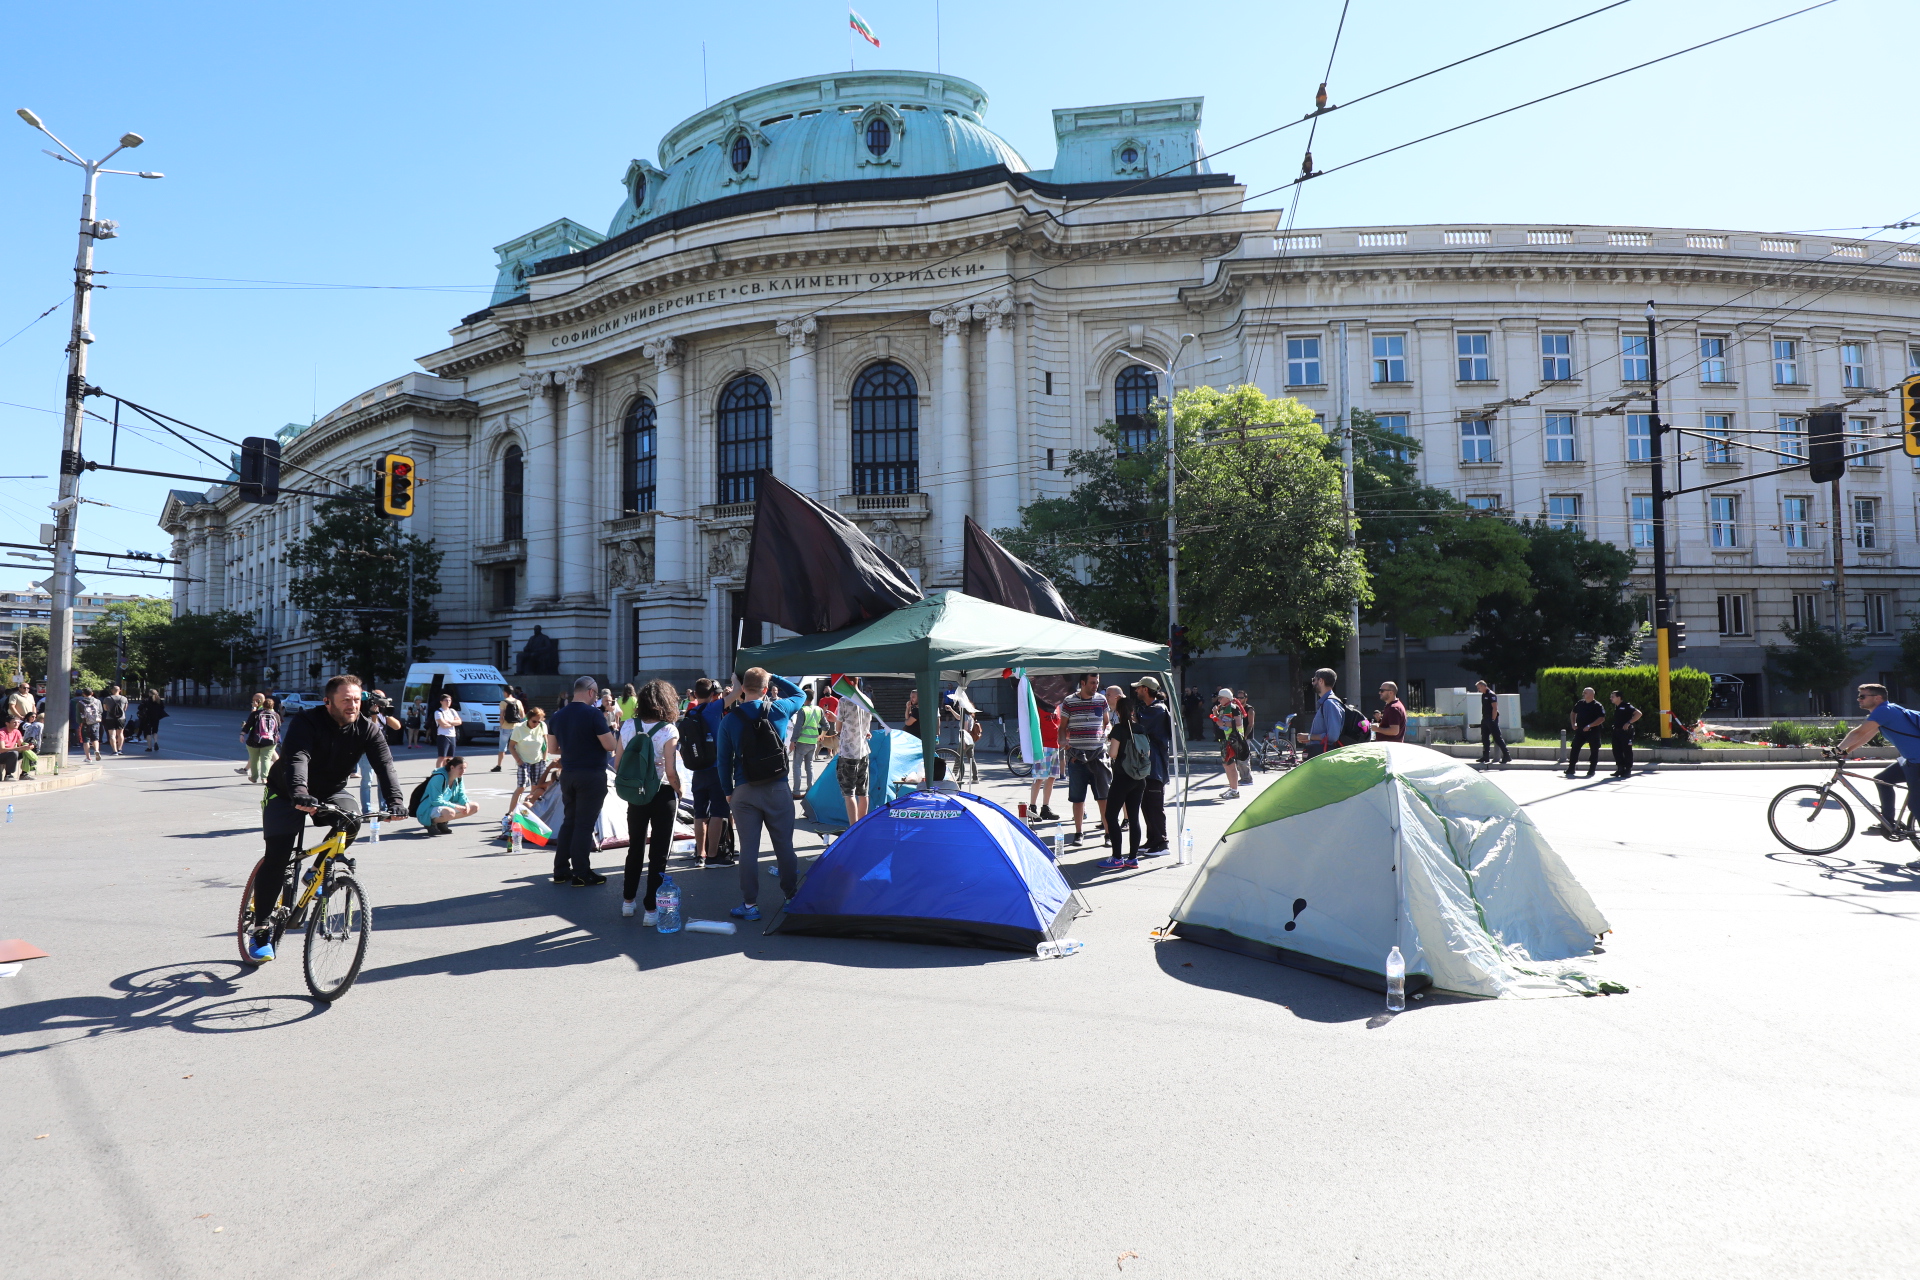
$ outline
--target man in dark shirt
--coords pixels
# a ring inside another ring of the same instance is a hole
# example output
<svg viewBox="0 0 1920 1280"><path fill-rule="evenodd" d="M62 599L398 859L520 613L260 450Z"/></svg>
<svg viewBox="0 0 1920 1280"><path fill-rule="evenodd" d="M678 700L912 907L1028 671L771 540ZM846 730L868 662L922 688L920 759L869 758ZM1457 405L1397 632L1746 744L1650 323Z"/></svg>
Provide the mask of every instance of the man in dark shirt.
<svg viewBox="0 0 1920 1280"><path fill-rule="evenodd" d="M332 678L325 687L324 704L289 718L278 759L268 772L262 822L265 851L254 878L254 920L263 923L271 914L307 816L323 804L354 814L361 810L357 800L347 789L363 757L372 762L386 813L396 817L404 815L402 792L384 734L376 722L360 718L363 691L357 676L342 674ZM274 959L270 926L255 928L248 955L256 964Z"/></svg>
<svg viewBox="0 0 1920 1280"><path fill-rule="evenodd" d="M1607 718L1607 710L1598 702L1593 687L1586 687L1570 713L1570 725L1572 732L1572 744L1567 763L1566 778L1573 779L1578 758L1583 745L1590 745L1590 762L1585 777L1593 777L1598 765L1603 725Z"/></svg>
<svg viewBox="0 0 1920 1280"><path fill-rule="evenodd" d="M1610 700L1612 704L1611 723L1612 750L1615 762L1614 778L1628 778L1632 776L1634 727L1644 714L1627 701L1619 690L1610 692Z"/></svg>
<svg viewBox="0 0 1920 1280"><path fill-rule="evenodd" d="M1145 842L1139 852L1143 858L1170 854L1165 821L1165 792L1169 777L1169 758L1172 736L1171 715L1162 697L1163 689L1157 678L1150 676L1138 680L1132 688L1142 705L1134 730L1147 738L1152 768L1144 782L1141 809L1146 829Z"/></svg>
<svg viewBox="0 0 1920 1280"><path fill-rule="evenodd" d="M597 704L599 695L597 680L583 676L575 681L570 702L548 719L550 749L559 752L564 817L554 845L553 883L586 888L606 883L606 877L595 872L590 864L595 827L607 794L607 754L620 750L620 743Z"/></svg>
<svg viewBox="0 0 1920 1280"><path fill-rule="evenodd" d="M1381 701L1381 708L1374 721L1374 735L1376 741L1393 742L1404 742L1406 736L1407 716L1404 704L1398 697L1397 683L1389 681L1382 683L1378 691Z"/></svg>
<svg viewBox="0 0 1920 1280"><path fill-rule="evenodd" d="M1477 681L1482 707L1480 727L1481 731L1482 753L1480 764L1490 763L1493 748L1497 746L1500 754L1500 764L1505 765L1510 763L1510 753L1502 735L1499 720L1498 696L1485 680Z"/></svg>

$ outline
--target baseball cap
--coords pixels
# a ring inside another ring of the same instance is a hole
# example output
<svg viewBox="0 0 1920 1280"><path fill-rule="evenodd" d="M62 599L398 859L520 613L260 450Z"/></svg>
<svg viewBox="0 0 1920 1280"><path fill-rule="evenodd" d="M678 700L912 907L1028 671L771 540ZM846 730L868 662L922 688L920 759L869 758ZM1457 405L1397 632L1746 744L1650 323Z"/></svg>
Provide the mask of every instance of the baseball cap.
<svg viewBox="0 0 1920 1280"><path fill-rule="evenodd" d="M1161 684L1155 677L1147 676L1135 682L1133 688L1145 687L1157 694L1164 692Z"/></svg>
<svg viewBox="0 0 1920 1280"><path fill-rule="evenodd" d="M1217 691L1216 696L1220 698L1230 698L1234 697L1233 691L1229 688L1222 688Z"/></svg>

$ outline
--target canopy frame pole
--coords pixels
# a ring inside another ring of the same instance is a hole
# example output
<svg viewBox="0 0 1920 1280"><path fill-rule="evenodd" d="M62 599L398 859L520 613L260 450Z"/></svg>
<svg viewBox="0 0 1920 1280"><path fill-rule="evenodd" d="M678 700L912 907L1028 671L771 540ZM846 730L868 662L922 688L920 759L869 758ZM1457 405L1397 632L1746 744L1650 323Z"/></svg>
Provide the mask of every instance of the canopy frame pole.
<svg viewBox="0 0 1920 1280"><path fill-rule="evenodd" d="M920 673L916 678L919 701L919 728L923 761L924 788L934 790L939 728L939 704L940 671L936 669Z"/></svg>
<svg viewBox="0 0 1920 1280"><path fill-rule="evenodd" d="M1189 778L1189 753L1181 701L1169 691L1167 699L1174 732L1173 753L1173 766L1178 776L1178 797L1176 803L1176 830L1171 834L1176 846L1175 853L1176 865L1186 865L1186 834ZM1172 786L1175 780L1170 777L1168 786ZM1171 682L1171 670L1167 675Z"/></svg>

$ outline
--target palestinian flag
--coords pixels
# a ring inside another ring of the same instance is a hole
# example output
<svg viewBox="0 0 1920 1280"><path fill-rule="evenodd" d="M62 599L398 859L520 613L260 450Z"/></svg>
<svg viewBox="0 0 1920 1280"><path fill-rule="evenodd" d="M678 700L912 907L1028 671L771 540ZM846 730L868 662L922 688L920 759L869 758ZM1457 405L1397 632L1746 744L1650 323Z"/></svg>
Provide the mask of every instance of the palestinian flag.
<svg viewBox="0 0 1920 1280"><path fill-rule="evenodd" d="M861 706L871 715L878 719L877 709L865 692L856 685L850 677L840 674L836 674L830 677L830 692L843 699L849 699Z"/></svg>
<svg viewBox="0 0 1920 1280"><path fill-rule="evenodd" d="M1039 765L1044 749L1040 719L1039 703L1029 679L1023 669L1015 672L1018 678L1017 701L1022 758L1030 765Z"/></svg>
<svg viewBox="0 0 1920 1280"><path fill-rule="evenodd" d="M850 8L849 13L849 20L851 28L876 48L881 47L881 43L865 20L855 11Z"/></svg>
<svg viewBox="0 0 1920 1280"><path fill-rule="evenodd" d="M515 810L510 819L511 823L521 831L524 839L538 846L546 846L554 836L553 830L539 818L526 809Z"/></svg>

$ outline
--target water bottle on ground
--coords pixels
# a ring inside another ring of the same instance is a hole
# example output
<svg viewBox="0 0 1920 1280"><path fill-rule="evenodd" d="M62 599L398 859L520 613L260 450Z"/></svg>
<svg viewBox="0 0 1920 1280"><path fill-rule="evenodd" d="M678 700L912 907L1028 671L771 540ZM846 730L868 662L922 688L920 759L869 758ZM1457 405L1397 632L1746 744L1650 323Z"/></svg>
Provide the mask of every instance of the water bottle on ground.
<svg viewBox="0 0 1920 1280"><path fill-rule="evenodd" d="M678 933L683 927L679 889L670 875L665 877L656 893L657 931L663 934Z"/></svg>
<svg viewBox="0 0 1920 1280"><path fill-rule="evenodd" d="M1390 951L1386 959L1385 970L1387 986L1386 1007L1389 1012L1396 1013L1403 1011L1406 1007L1405 992L1405 975L1406 971L1404 958L1396 944Z"/></svg>
<svg viewBox="0 0 1920 1280"><path fill-rule="evenodd" d="M10 824L13 820L14 810L14 805L10 803L6 807L6 812L5 821Z"/></svg>
<svg viewBox="0 0 1920 1280"><path fill-rule="evenodd" d="M378 845L380 837L380 817L376 814L370 818L368 823L369 843Z"/></svg>
<svg viewBox="0 0 1920 1280"><path fill-rule="evenodd" d="M1076 954L1083 949L1085 944L1081 941L1072 939L1065 939L1060 941L1049 940L1043 941L1037 945L1035 959L1041 960L1056 958L1063 958Z"/></svg>
<svg viewBox="0 0 1920 1280"><path fill-rule="evenodd" d="M1064 860L1065 844L1064 831L1057 831L1054 838L1054 861L1058 863Z"/></svg>
<svg viewBox="0 0 1920 1280"><path fill-rule="evenodd" d="M519 854L523 852L524 833L522 828L517 822L509 821L510 847L512 853Z"/></svg>
<svg viewBox="0 0 1920 1280"><path fill-rule="evenodd" d="M1193 835L1190 829L1183 832L1182 841L1182 853L1180 861L1182 865L1190 864L1193 859Z"/></svg>

